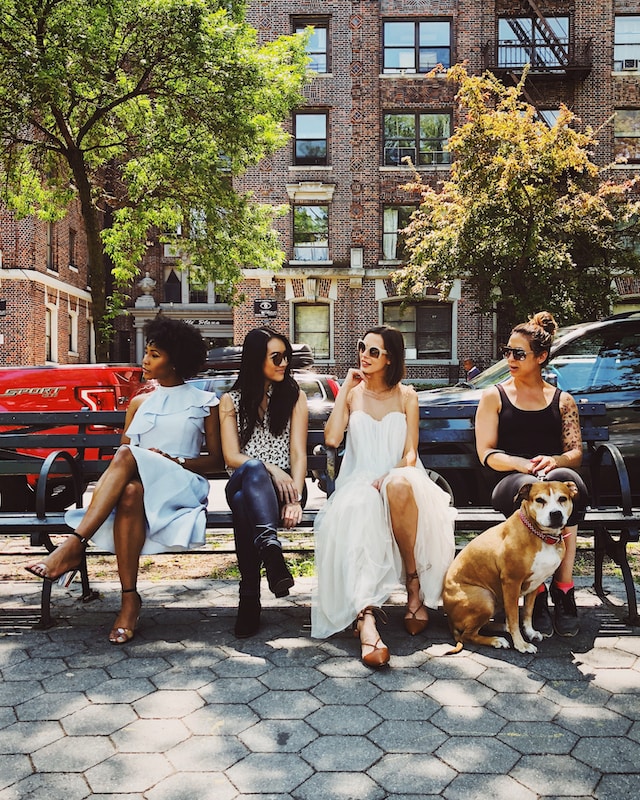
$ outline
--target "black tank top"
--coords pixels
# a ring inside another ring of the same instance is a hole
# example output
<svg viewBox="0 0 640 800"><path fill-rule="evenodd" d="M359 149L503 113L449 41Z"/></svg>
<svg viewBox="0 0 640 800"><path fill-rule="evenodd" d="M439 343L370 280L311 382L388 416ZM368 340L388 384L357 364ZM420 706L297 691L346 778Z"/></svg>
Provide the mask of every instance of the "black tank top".
<svg viewBox="0 0 640 800"><path fill-rule="evenodd" d="M497 387L501 395L502 405L499 415L499 424L497 448L503 450L508 454L528 458L538 455L551 455L563 453L562 432L562 421L560 409L561 389L556 389L550 404L543 409L535 411L517 409L510 401L503 387L499 383Z"/></svg>

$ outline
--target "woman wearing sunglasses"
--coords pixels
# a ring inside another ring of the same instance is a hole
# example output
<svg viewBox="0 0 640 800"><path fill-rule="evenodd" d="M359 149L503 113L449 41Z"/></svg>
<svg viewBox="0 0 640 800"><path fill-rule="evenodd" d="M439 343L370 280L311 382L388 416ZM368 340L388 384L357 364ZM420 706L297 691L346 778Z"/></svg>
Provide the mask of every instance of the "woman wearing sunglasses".
<svg viewBox="0 0 640 800"><path fill-rule="evenodd" d="M306 446L308 413L306 397L290 374L292 349L287 337L267 327L250 330L243 345L239 375L231 391L222 396L220 404L220 422L223 454L230 478L226 488L226 496L233 515L235 544L240 574L239 607L235 627L235 635L244 639L257 633L260 625L260 566L264 564L269 587L276 597L286 597L294 582L285 562L277 532L279 524L291 529L301 521L306 471Z"/></svg>
<svg viewBox="0 0 640 800"><path fill-rule="evenodd" d="M450 497L430 480L417 455L419 414L416 390L400 383L405 373L403 337L399 331L385 326L370 329L358 343L359 367L349 370L325 428L325 442L337 448L347 430L346 449L334 492L317 517L315 530L317 586L312 607L312 636L324 639L353 623L354 635L360 639L362 661L369 667L384 667L391 657L376 627L376 614L402 579L406 584L408 600L404 618L404 629L413 636L425 630L429 619L427 607L438 607L444 576L454 556L454 510L450 506Z"/></svg>
<svg viewBox="0 0 640 800"><path fill-rule="evenodd" d="M553 621L547 605L548 594L545 585L540 586L533 613L533 627L546 638L555 630L558 635L573 636L579 631L572 576L576 545L577 524L583 516L588 497L586 486L575 469L581 465L582 443L578 412L574 398L544 380L542 370L548 360L557 325L550 312L539 312L528 321L514 327L502 354L509 364L510 378L503 383L486 389L481 398L475 420L477 454L482 464L499 473L506 474L496 485L492 498L493 507L509 517L516 508L514 499L522 485L540 480L575 481L580 493L574 500L574 509L564 533L566 550L564 558L555 574L550 593L554 603L554 617Z"/></svg>

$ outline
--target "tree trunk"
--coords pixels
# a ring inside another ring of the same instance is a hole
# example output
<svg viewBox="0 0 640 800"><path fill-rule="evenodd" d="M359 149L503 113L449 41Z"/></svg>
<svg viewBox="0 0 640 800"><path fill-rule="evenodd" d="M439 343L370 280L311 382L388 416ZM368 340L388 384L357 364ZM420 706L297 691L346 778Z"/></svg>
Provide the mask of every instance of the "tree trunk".
<svg viewBox="0 0 640 800"><path fill-rule="evenodd" d="M92 298L92 312L96 341L96 358L98 362L104 362L108 359L109 341L103 328L106 308L106 291L105 258L101 236L101 225L99 212L92 200L91 188L82 152L78 149L69 149L68 154L68 159L74 175L85 231L87 243L89 280Z"/></svg>

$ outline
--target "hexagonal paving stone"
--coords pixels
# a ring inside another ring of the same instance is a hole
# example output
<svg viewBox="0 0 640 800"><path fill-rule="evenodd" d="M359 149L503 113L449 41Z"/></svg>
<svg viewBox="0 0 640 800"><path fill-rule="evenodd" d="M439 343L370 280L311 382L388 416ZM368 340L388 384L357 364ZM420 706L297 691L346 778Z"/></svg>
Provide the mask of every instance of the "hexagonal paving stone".
<svg viewBox="0 0 640 800"><path fill-rule="evenodd" d="M267 691L266 693L252 701L249 705L262 719L304 719L310 714L321 706L320 702L308 692L300 691Z"/></svg>
<svg viewBox="0 0 640 800"><path fill-rule="evenodd" d="M265 720L240 733L238 737L251 752L298 752L307 745L318 737L317 732L304 722L300 720Z"/></svg>
<svg viewBox="0 0 640 800"><path fill-rule="evenodd" d="M272 690L299 690L310 689L322 681L324 677L314 669L302 667L280 667L271 670L262 675L260 679L262 683Z"/></svg>
<svg viewBox="0 0 640 800"><path fill-rule="evenodd" d="M558 712L558 707L547 699L537 695L525 695L506 693L499 693L488 702L485 707L508 720L515 721L551 721Z"/></svg>
<svg viewBox="0 0 640 800"><path fill-rule="evenodd" d="M640 777L640 773L637 772L629 775L604 775L597 788L595 794L596 800L622 800L622 798L636 798Z"/></svg>
<svg viewBox="0 0 640 800"><path fill-rule="evenodd" d="M506 774L519 760L521 754L494 738L464 737L451 737L434 754L459 772L474 773L489 773Z"/></svg>
<svg viewBox="0 0 640 800"><path fill-rule="evenodd" d="M237 797L237 791L223 773L201 771L197 773L182 773L171 776L163 780L145 794L147 800L192 800L203 800L203 798L215 798L215 800L231 800Z"/></svg>
<svg viewBox="0 0 640 800"><path fill-rule="evenodd" d="M365 771L383 755L383 751L366 738L349 736L326 736L319 738L303 749L301 755L313 766L316 771Z"/></svg>
<svg viewBox="0 0 640 800"><path fill-rule="evenodd" d="M207 669L199 667L197 668L172 667L150 677L158 689L175 690L197 690L209 684L216 677L213 672Z"/></svg>
<svg viewBox="0 0 640 800"><path fill-rule="evenodd" d="M310 692L325 704L352 705L365 705L373 698L380 694L380 688L370 681L365 681L360 678L327 678Z"/></svg>
<svg viewBox="0 0 640 800"><path fill-rule="evenodd" d="M370 732L368 737L386 753L432 753L447 739L446 735L440 730L429 722L424 720L387 720Z"/></svg>
<svg viewBox="0 0 640 800"><path fill-rule="evenodd" d="M249 655L226 658L213 666L213 671L219 678L243 678L258 677L272 668L271 664L265 659L261 657L253 657Z"/></svg>
<svg viewBox="0 0 640 800"><path fill-rule="evenodd" d="M14 787L23 779L32 774L33 768L27 755L20 754L13 754L9 755L0 755L0 791L10 786ZM19 799L25 796L12 789L10 795L7 791L6 796L13 798Z"/></svg>
<svg viewBox="0 0 640 800"><path fill-rule="evenodd" d="M605 736L584 737L578 742L572 752L573 757L582 761L587 765L604 773L614 771L618 773L636 773L640 771L640 744L621 737Z"/></svg>
<svg viewBox="0 0 640 800"><path fill-rule="evenodd" d="M7 682L35 681L42 680L58 673L67 671L67 666L61 658L42 658L34 657L14 665L3 670L3 680Z"/></svg>
<svg viewBox="0 0 640 800"><path fill-rule="evenodd" d="M93 793L112 793L145 792L171 774L172 770L170 765L163 755L149 753L142 757L138 754L116 754L86 772L85 776Z"/></svg>
<svg viewBox="0 0 640 800"><path fill-rule="evenodd" d="M267 754L256 753L249 755L226 771L227 776L243 796L249 794L261 794L266 786L272 794L291 792L309 778L313 771L309 765L300 757L294 754L282 753L275 754L271 753Z"/></svg>
<svg viewBox="0 0 640 800"><path fill-rule="evenodd" d="M523 754L542 754L552 752L556 754L570 753L578 738L576 735L554 723L524 721L508 723L498 735L498 739Z"/></svg>
<svg viewBox="0 0 640 800"><path fill-rule="evenodd" d="M0 731L0 754L29 754L56 741L65 735L58 722L44 721L35 726L24 722L17 722L5 728Z"/></svg>
<svg viewBox="0 0 640 800"><path fill-rule="evenodd" d="M473 706L448 706L443 708L430 717L430 722L450 735L459 736L492 736L499 732L506 724L506 719L484 708Z"/></svg>
<svg viewBox="0 0 640 800"><path fill-rule="evenodd" d="M3 680L0 683L0 706L14 706L44 694L44 690L42 686L36 682L29 683L13 681L8 683Z"/></svg>
<svg viewBox="0 0 640 800"><path fill-rule="evenodd" d="M40 772L84 772L108 758L114 754L114 747L107 737L99 736L87 736L83 737L66 737L38 750L32 754L34 766Z"/></svg>
<svg viewBox="0 0 640 800"><path fill-rule="evenodd" d="M254 678L243 678L241 681L236 678L217 678L207 685L198 690L199 695L208 703L247 703L264 694L268 691L264 685Z"/></svg>
<svg viewBox="0 0 640 800"><path fill-rule="evenodd" d="M591 706L603 706L608 705L611 698L611 693L595 686L590 681L562 680L555 680L546 682L539 694L560 707Z"/></svg>
<svg viewBox="0 0 640 800"><path fill-rule="evenodd" d="M486 800L490 798L494 800L537 800L537 795L516 782L510 776L496 775L483 775L480 781L477 775L462 774L457 776L445 789L442 795L447 800Z"/></svg>
<svg viewBox="0 0 640 800"><path fill-rule="evenodd" d="M352 800L356 798L360 800L384 800L387 796L383 789L379 786L366 775L348 772L340 772L336 773L316 773L295 790L295 797L300 800L317 800L322 797L332 800Z"/></svg>
<svg viewBox="0 0 640 800"><path fill-rule="evenodd" d="M146 753L150 752L163 753L190 737L190 732L181 720L173 719L168 720L146 719L137 719L111 735L111 739L119 752L124 753Z"/></svg>
<svg viewBox="0 0 640 800"><path fill-rule="evenodd" d="M7 792L7 799L21 800L25 798L47 797L51 800L83 800L90 797L90 791L82 774L34 773L13 784L11 788L11 794ZM129 794L126 800L133 800ZM91 796L91 800L96 800L95 796Z"/></svg>
<svg viewBox="0 0 640 800"><path fill-rule="evenodd" d="M167 659L159 657L137 657L135 658L128 658L120 661L107 667L107 671L112 678L133 678L148 677L156 675L167 669L171 666Z"/></svg>
<svg viewBox="0 0 640 800"><path fill-rule="evenodd" d="M494 690L487 687L478 682L464 679L457 681L445 680L437 681L425 689L425 693L443 706L483 706L490 701L495 694Z"/></svg>
<svg viewBox="0 0 640 800"><path fill-rule="evenodd" d="M565 728L581 736L597 737L616 736L624 736L632 726L629 719L609 709L587 707L579 708L574 707L561 709L554 721Z"/></svg>
<svg viewBox="0 0 640 800"><path fill-rule="evenodd" d="M477 680L497 692L524 694L537 694L544 683L543 679L526 670L513 668L496 671L485 671Z"/></svg>
<svg viewBox="0 0 640 800"><path fill-rule="evenodd" d="M320 735L337 734L365 735L382 722L382 718L366 706L358 708L356 714L352 706L331 706L322 707L315 711L306 718L306 722L316 730Z"/></svg>
<svg viewBox="0 0 640 800"><path fill-rule="evenodd" d="M176 718L183 718L204 705L204 701L197 692L178 690L159 690L133 703L134 710L140 717L161 719Z"/></svg>
<svg viewBox="0 0 640 800"><path fill-rule="evenodd" d="M90 736L109 735L137 719L136 715L130 706L122 704L108 705L101 704L87 706L69 715L62 720L62 725L67 735L78 736Z"/></svg>
<svg viewBox="0 0 640 800"><path fill-rule="evenodd" d="M224 736L193 736L167 751L166 756L175 769L182 772L198 772L203 768L216 772L222 772L248 755L249 751L236 737Z"/></svg>
<svg viewBox="0 0 640 800"><path fill-rule="evenodd" d="M612 710L632 720L640 720L640 692L634 696L629 694L615 695L606 703L607 708Z"/></svg>
<svg viewBox="0 0 640 800"><path fill-rule="evenodd" d="M185 726L195 735L235 735L258 722L259 718L246 704L222 704L216 703L200 708L182 719Z"/></svg>
<svg viewBox="0 0 640 800"><path fill-rule="evenodd" d="M73 693L45 693L17 706L16 713L19 719L26 721L58 720L90 704L83 693L75 692Z"/></svg>
<svg viewBox="0 0 640 800"><path fill-rule="evenodd" d="M394 793L422 798L428 795L439 795L457 774L441 760L429 755L422 755L418 757L413 754L390 754L385 756L368 770L369 776L381 786L387 794Z"/></svg>
<svg viewBox="0 0 640 800"><path fill-rule="evenodd" d="M75 670L68 670L59 673L47 679L46 684L47 692L65 692L84 691L91 688L101 682L108 679L108 675L105 670L97 669L79 669Z"/></svg>
<svg viewBox="0 0 640 800"><path fill-rule="evenodd" d="M385 720L427 720L441 707L433 699L420 692L387 692L379 694L367 705Z"/></svg>
<svg viewBox="0 0 640 800"><path fill-rule="evenodd" d="M88 698L94 703L103 703L107 704L114 703L132 703L154 692L156 687L146 678L114 678L97 685L95 688L86 692Z"/></svg>
<svg viewBox="0 0 640 800"><path fill-rule="evenodd" d="M599 773L569 756L548 754L543 756L534 755L524 756L510 772L511 777L538 795L550 795L554 797L564 797L577 798L583 796L587 797L592 796L600 777Z"/></svg>
<svg viewBox="0 0 640 800"><path fill-rule="evenodd" d="M392 669L380 670L372 674L370 682L377 686L384 691L411 691L418 692L422 691L429 685L434 682L435 678L423 670L419 669L410 669L408 668L402 669L396 668Z"/></svg>

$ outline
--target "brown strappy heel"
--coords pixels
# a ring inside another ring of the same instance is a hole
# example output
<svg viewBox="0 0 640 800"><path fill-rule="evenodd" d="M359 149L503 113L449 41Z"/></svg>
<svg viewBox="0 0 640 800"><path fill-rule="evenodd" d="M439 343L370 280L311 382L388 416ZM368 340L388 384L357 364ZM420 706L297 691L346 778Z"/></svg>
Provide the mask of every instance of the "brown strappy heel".
<svg viewBox="0 0 640 800"><path fill-rule="evenodd" d="M375 643L371 643L360 640L361 646L374 648L369 653L360 656L362 661L366 666L373 668L380 668L385 666L389 663L390 655L388 648L383 643L379 635ZM386 622L386 616L382 610L370 606L360 611L353 625L353 630L355 638L360 638L360 631L357 625L362 622L367 614L377 619L376 611L381 618L383 622Z"/></svg>
<svg viewBox="0 0 640 800"><path fill-rule="evenodd" d="M427 614L427 619L418 619L416 615L420 610L424 608L426 613L427 609L422 603L415 611L411 611L407 605L407 612L412 616L404 616L404 628L412 637L421 633L427 628L429 622L428 613ZM419 578L417 571L406 575L407 589L409 583L414 580L418 580Z"/></svg>

